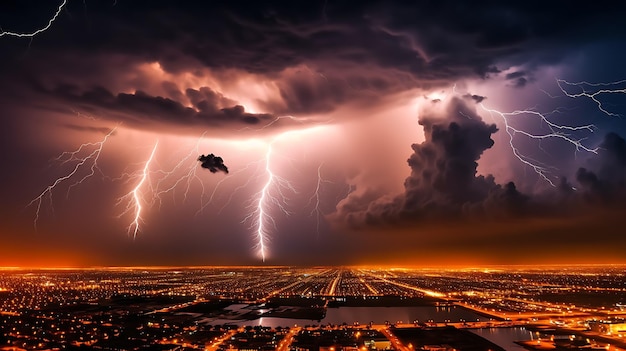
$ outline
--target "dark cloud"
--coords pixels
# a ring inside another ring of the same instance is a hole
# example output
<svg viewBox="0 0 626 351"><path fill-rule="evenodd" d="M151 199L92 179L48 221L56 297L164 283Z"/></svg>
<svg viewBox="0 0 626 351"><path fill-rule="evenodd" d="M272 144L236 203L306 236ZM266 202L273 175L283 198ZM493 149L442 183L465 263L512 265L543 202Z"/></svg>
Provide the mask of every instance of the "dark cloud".
<svg viewBox="0 0 626 351"><path fill-rule="evenodd" d="M423 116L419 122L423 126L426 139L422 144L412 144L413 153L408 161L411 172L411 176L405 180L406 195L403 210L409 212L414 212L421 208L430 208L455 206L478 201L485 198L489 188L494 187L493 180L476 176L477 161L482 153L493 145L493 141L490 136L497 131L496 126L486 124L460 100L455 100L450 105L448 113L454 118L442 119L436 116ZM472 119L458 118L461 112Z"/></svg>
<svg viewBox="0 0 626 351"><path fill-rule="evenodd" d="M622 20L626 6L620 3L568 5L563 3L482 1L470 4L457 0L421 3L403 2L361 1L357 3L315 2L295 5L287 1L250 2L140 1L121 1L116 4L97 2L85 7L79 2L70 2L51 30L33 41L27 60L23 60L23 40L11 38L0 43L5 53L0 64L8 60L28 73L52 60L55 69L38 72L35 79L46 80L56 74L67 79L97 72L105 79L119 70L119 60L128 65L158 62L167 73L193 72L201 76L201 69L216 71L234 69L274 78L291 67L312 67L315 80L290 78L279 83L284 107L267 102L271 113L312 113L328 111L349 99L365 99L409 85L427 89L468 77L488 77L502 71L500 66L529 64L530 68L558 61L586 42L624 38L626 26ZM13 7L1 12L3 26L22 25L13 19L32 13L50 14L49 5L37 5L41 10ZM408 74L413 78L400 85L389 79L366 72L385 71ZM528 72L519 71L506 75L518 88L528 83ZM188 112L167 101L154 100L151 104L171 113L178 109L184 118ZM172 100L179 101L180 95L169 82L163 82ZM364 67L361 75L337 67ZM139 95L126 103L148 105ZM255 117L247 115L241 121L252 122ZM122 94L122 90L107 88L115 95ZM4 71L11 65L1 64L0 70ZM206 105L217 106L208 99Z"/></svg>
<svg viewBox="0 0 626 351"><path fill-rule="evenodd" d="M476 72L479 76L480 77L484 79L490 78L491 76L499 74L502 71L495 66L488 66L490 67L478 68Z"/></svg>
<svg viewBox="0 0 626 351"><path fill-rule="evenodd" d="M468 94L463 95L462 97L466 99L470 99L476 102L476 103L480 103L487 98L484 96L477 95L468 93Z"/></svg>
<svg viewBox="0 0 626 351"><path fill-rule="evenodd" d="M590 171L583 167L578 169L576 176L576 180L580 183L586 194L586 199L593 200L598 197L605 199L611 195L607 186L604 182L602 182L594 172Z"/></svg>
<svg viewBox="0 0 626 351"><path fill-rule="evenodd" d="M626 141L619 135L611 132L607 134L599 147L598 156L589 160L589 169L584 167L579 168L576 174L576 179L581 185L583 195L588 201L608 203L621 202L626 199Z"/></svg>
<svg viewBox="0 0 626 351"><path fill-rule="evenodd" d="M404 182L404 193L393 199L377 199L373 200L369 197L353 197L342 203L338 210L340 215L355 223L364 222L397 222L451 217L456 218L472 215L504 216L524 212L529 198L517 191L515 184L510 182L503 186L496 183L493 176L477 175L477 163L484 151L492 147L494 143L490 136L497 131L495 124L485 124L475 110L475 103L483 97L474 98L470 95L461 99L457 97L448 102L443 111L435 110L421 115L418 123L424 127L425 141L421 143L412 145L413 153L407 161L412 173ZM369 200L369 205L358 204L363 200Z"/></svg>
<svg viewBox="0 0 626 351"><path fill-rule="evenodd" d="M339 64L335 67L328 67L324 70L306 66L299 66L282 73L276 83L279 95L266 101L260 100L260 104L267 110L277 114L285 114L299 116L329 112L347 103L356 103L361 107L373 106L382 101L387 96L414 88L419 83L417 79L406 72L366 65L345 65Z"/></svg>
<svg viewBox="0 0 626 351"><path fill-rule="evenodd" d="M93 114L110 118L128 125L145 129L157 129L166 125L184 128L194 127L237 128L273 121L275 116L268 114L258 114L246 112L243 106L234 104L235 102L206 87L200 88L199 90L187 89L184 96L191 102L191 107L186 106L180 101L160 96L153 96L142 91L137 91L133 93L122 93L114 94L105 88L97 87L81 92L79 87L71 85L62 85L50 93L55 95L65 103Z"/></svg>
<svg viewBox="0 0 626 351"><path fill-rule="evenodd" d="M506 74L505 79L511 81L513 87L518 88L522 88L526 86L526 85L530 80L530 79L525 71L518 71Z"/></svg>
<svg viewBox="0 0 626 351"><path fill-rule="evenodd" d="M610 208L623 207L626 200L626 140L614 133L608 133L600 145L598 155L588 160L589 168L579 168L575 176L578 186L571 185L564 176L560 179L555 188L532 194L522 194L513 182L498 184L492 175L478 175L477 170L478 162L484 152L495 144L491 137L497 130L496 125L484 123L474 109L479 100L468 94L460 98L456 97L442 106L442 102L432 102L433 109L420 115L419 124L424 127L425 139L422 143L411 145L413 153L408 160L411 173L404 183L404 192L395 198L383 197L371 191L348 196L337 208L337 217L351 225L412 223L444 219L450 221L480 218L491 219L532 216L566 216L575 213L583 213L600 205Z"/></svg>
<svg viewBox="0 0 626 351"><path fill-rule="evenodd" d="M205 155L200 155L197 161L201 162L201 167L208 169L212 173L217 173L219 170L227 174L229 173L228 169L224 162L222 158L213 154Z"/></svg>
<svg viewBox="0 0 626 351"><path fill-rule="evenodd" d="M220 109L228 109L229 107L233 107L237 105L236 101L228 98L219 93L218 93L207 87L203 87L197 90L188 88L185 93L185 94L196 109L203 112L214 112Z"/></svg>
<svg viewBox="0 0 626 351"><path fill-rule="evenodd" d="M515 72L514 72L506 74L505 79L510 80L515 79L526 76L526 72L522 71L517 71Z"/></svg>
<svg viewBox="0 0 626 351"><path fill-rule="evenodd" d="M515 81L513 86L517 88L523 88L528 83L528 79L524 77L521 77L516 80Z"/></svg>
<svg viewBox="0 0 626 351"><path fill-rule="evenodd" d="M625 173L626 167L626 142L623 137L614 132L610 132L605 137L599 148L599 158L597 162L599 163L599 171L601 176L609 179L614 183L623 183L626 175Z"/></svg>

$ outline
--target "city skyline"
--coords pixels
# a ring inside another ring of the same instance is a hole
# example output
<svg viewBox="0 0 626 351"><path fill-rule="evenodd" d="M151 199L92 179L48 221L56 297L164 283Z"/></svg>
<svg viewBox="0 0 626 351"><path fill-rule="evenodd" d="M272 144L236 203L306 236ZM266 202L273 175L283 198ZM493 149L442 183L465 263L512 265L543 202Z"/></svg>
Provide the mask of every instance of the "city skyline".
<svg viewBox="0 0 626 351"><path fill-rule="evenodd" d="M597 266L558 268L533 266L501 269L429 270L422 269L254 267L211 267L187 269L105 269L29 270L0 271L0 345L21 349L121 349L125 350L162 349L215 351L232 349L261 350L382 350L492 350L625 350L624 266Z"/></svg>
<svg viewBox="0 0 626 351"><path fill-rule="evenodd" d="M624 4L584 4L576 6L533 2L482 2L470 5L460 1L406 3L369 1L354 5L330 0L300 4L278 1L259 3L138 1L84 2L68 0L55 2L10 2L0 6L0 103L5 131L1 160L8 169L0 173L0 266L35 267L270 265L275 266L482 266L532 264L623 264L626 239L620 230L626 203L626 89Z"/></svg>

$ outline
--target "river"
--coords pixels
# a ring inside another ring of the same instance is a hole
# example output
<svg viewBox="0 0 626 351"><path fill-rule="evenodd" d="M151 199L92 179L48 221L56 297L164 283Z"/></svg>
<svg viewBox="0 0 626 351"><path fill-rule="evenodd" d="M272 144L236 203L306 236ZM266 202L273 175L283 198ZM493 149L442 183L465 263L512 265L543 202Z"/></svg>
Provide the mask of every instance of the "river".
<svg viewBox="0 0 626 351"><path fill-rule="evenodd" d="M528 351L525 348L514 343L516 341L522 341L531 340L530 332L523 327L512 327L510 328L493 328L475 329L471 329L472 332L504 348L508 351Z"/></svg>
<svg viewBox="0 0 626 351"><path fill-rule="evenodd" d="M429 321L443 323L447 321L451 322L468 321L486 321L490 319L463 308L454 306L450 307L415 306L413 307L350 307L328 308L325 318L321 320L293 319L270 317L263 317L253 320L212 320L210 324L223 324L277 327L314 325L326 325L330 324L339 325L345 323L351 325L356 322L363 324L371 323L378 324L402 322L409 323L414 321L425 322ZM497 328L471 329L476 334L491 341L509 351L521 351L526 349L514 343L514 341L529 340L531 335L523 326L513 328ZM245 309L247 305L231 305L229 310Z"/></svg>

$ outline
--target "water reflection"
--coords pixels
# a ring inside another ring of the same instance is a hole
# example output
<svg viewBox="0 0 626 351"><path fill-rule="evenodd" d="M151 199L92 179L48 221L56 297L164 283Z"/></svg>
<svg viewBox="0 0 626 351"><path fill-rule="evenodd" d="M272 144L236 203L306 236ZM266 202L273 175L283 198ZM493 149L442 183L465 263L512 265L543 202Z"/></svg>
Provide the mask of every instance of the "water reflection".
<svg viewBox="0 0 626 351"><path fill-rule="evenodd" d="M265 326L274 328L279 327L308 326L352 324L356 322L363 324L382 324L386 322L395 323L399 322L410 323L415 321L422 322L436 322L440 323L465 321L469 322L478 321L484 322L490 319L459 307L413 306L415 307L349 307L329 308L323 320L296 319L269 317L263 317L253 320L213 320L209 324L225 324L241 326ZM526 350L513 342L521 340L530 340L529 333L523 326L517 328L500 328L478 329L472 331L482 337L491 341L507 350L516 351ZM237 310L245 307L237 306Z"/></svg>
<svg viewBox="0 0 626 351"><path fill-rule="evenodd" d="M525 341L531 339L530 331L527 330L523 327L516 327L512 328L496 328L474 329L470 330L474 333L504 348L508 351L526 351L527 349L514 343L514 341Z"/></svg>
<svg viewBox="0 0 626 351"><path fill-rule="evenodd" d="M331 324L335 325L348 324L350 325L356 322L363 324L371 323L376 324L393 323L404 322L402 323L423 322L436 322L440 323L466 321L470 322L475 321L486 321L489 319L462 308L452 307L415 306L413 307L349 307L329 308L323 320L296 319L269 317L263 317L253 320L217 320L211 321L211 324L228 324L241 326L250 325L260 325L272 327L282 326L305 325L326 325Z"/></svg>

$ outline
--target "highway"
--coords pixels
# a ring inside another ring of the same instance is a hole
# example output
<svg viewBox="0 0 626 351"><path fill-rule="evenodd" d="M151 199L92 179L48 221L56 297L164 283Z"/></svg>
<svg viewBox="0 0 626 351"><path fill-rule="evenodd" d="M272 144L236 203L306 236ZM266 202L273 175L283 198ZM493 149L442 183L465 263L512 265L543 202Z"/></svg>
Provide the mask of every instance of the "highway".
<svg viewBox="0 0 626 351"><path fill-rule="evenodd" d="M396 336L391 333L387 326L383 326L377 325L379 326L373 326L373 328L379 331L390 341L392 345L395 350L404 351L413 351L408 347L402 344Z"/></svg>
<svg viewBox="0 0 626 351"><path fill-rule="evenodd" d="M276 349L276 351L288 351L292 342L293 342L294 337L299 333L302 328L300 327L294 327L290 329L289 333L285 335L285 336L281 341Z"/></svg>
<svg viewBox="0 0 626 351"><path fill-rule="evenodd" d="M378 275L375 275L366 271L361 270L361 272L369 275L382 281L401 287L412 290L417 291L427 296L440 298L446 300L448 300L445 294L436 291L420 288L410 285L391 280Z"/></svg>
<svg viewBox="0 0 626 351"><path fill-rule="evenodd" d="M335 277L327 290L326 296L335 296L335 293L338 285L341 279L342 275L342 270L338 270L337 276Z"/></svg>
<svg viewBox="0 0 626 351"><path fill-rule="evenodd" d="M240 328L238 329L234 329L229 331L221 337L216 340L210 345L205 348L205 351L216 351L223 342L229 339L237 333L239 332L243 332L244 328Z"/></svg>

